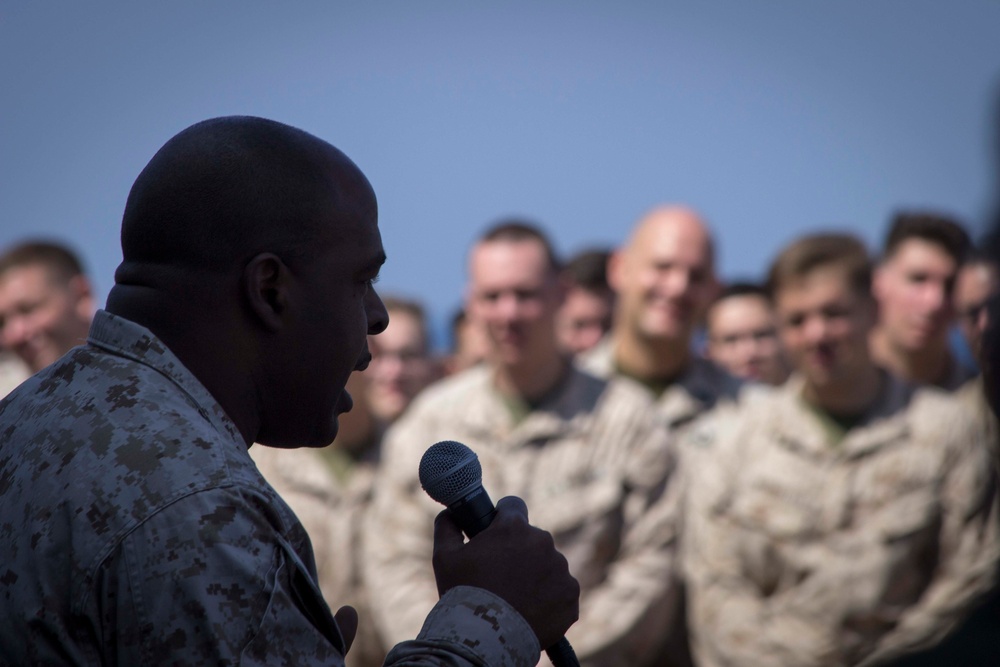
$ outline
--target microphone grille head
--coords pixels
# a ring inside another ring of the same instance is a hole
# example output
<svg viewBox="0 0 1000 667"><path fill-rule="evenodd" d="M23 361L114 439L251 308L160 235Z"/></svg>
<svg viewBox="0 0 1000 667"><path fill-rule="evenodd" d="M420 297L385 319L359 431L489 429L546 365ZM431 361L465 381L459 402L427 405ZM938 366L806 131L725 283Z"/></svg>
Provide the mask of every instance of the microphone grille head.
<svg viewBox="0 0 1000 667"><path fill-rule="evenodd" d="M465 445L454 441L441 441L431 446L424 454L420 462L418 472L421 486L433 500L448 506L482 484L482 468L477 456L472 450Z"/></svg>

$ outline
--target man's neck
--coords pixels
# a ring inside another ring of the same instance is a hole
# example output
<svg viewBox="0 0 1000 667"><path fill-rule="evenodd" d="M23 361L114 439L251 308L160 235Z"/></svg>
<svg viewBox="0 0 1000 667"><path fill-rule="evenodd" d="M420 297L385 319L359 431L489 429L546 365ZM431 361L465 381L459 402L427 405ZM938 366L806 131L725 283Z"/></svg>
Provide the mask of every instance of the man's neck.
<svg viewBox="0 0 1000 667"><path fill-rule="evenodd" d="M808 383L803 387L802 398L814 407L838 418L856 417L867 412L875 405L883 391L885 377L882 371L874 364L867 364L865 368L845 381L820 387Z"/></svg>
<svg viewBox="0 0 1000 667"><path fill-rule="evenodd" d="M108 311L149 329L180 361L209 392L237 427L248 447L255 442L260 417L254 409L247 409L248 403L244 398L254 392L247 385L247 374L232 365L218 363L218 355L207 353L211 350L228 349L233 356L239 356L241 342L230 328L216 323L228 321L220 312L188 310L182 300L161 291L154 300L150 295L154 292L149 288L115 285L106 303ZM178 328L177 323L187 321L200 322L198 336L192 336L183 328Z"/></svg>
<svg viewBox="0 0 1000 667"><path fill-rule="evenodd" d="M915 351L907 349L891 341L884 331L879 331L874 334L871 347L876 360L896 376L911 382L920 384L941 385L945 383L953 367L954 361L945 341L937 341L924 349Z"/></svg>
<svg viewBox="0 0 1000 667"><path fill-rule="evenodd" d="M654 340L640 337L635 332L629 331L623 327L613 331L611 343L614 364L623 373L638 380L646 382L661 381L679 376L690 365L691 355L689 340L664 339Z"/></svg>
<svg viewBox="0 0 1000 667"><path fill-rule="evenodd" d="M547 355L538 363L527 363L510 366L496 363L493 368L493 379L496 389L502 394L520 399L530 404L537 402L551 392L563 378L569 366L569 361L554 350L551 355Z"/></svg>

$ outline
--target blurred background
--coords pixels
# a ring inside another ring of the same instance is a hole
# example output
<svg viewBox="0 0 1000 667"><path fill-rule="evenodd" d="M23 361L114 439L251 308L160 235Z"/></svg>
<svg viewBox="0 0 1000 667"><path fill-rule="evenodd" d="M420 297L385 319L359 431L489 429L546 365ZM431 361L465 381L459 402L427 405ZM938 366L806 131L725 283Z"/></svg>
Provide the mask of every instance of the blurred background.
<svg viewBox="0 0 1000 667"><path fill-rule="evenodd" d="M126 196L137 173L168 138L191 123L213 116L250 113L307 129L342 149L366 172L379 197L382 234L389 258L379 289L424 300L443 345L446 319L462 299L465 252L477 233L500 216L519 215L541 222L564 255L592 245L616 245L642 212L660 202L687 202L705 213L718 237L721 275L727 279L759 278L779 246L804 231L835 227L856 231L875 249L893 210L926 206L963 218L977 234L991 213L997 117L1000 112L1000 4L997 0L841 2L530 2L476 3L452 1L300 2L173 1L169 3L0 3L0 247L36 235L67 241L83 255L102 304L121 256L117 233Z"/></svg>

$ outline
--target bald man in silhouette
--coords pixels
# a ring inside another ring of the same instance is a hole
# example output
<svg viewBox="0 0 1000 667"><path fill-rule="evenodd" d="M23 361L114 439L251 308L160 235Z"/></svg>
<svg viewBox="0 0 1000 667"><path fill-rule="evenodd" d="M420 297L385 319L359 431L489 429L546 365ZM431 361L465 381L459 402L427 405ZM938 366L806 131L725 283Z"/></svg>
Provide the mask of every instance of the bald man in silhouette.
<svg viewBox="0 0 1000 667"><path fill-rule="evenodd" d="M265 119L234 117L200 122L169 140L139 175L126 203L121 234L123 255L105 310L98 311L87 342L35 376L0 403L0 596L0 655L14 664L342 665L358 619L349 607L333 615L319 592L310 541L293 513L261 477L246 451L253 442L276 447L325 446L337 435L337 417L353 404L344 387L349 374L368 365L367 336L384 330L388 316L371 284L384 260L373 190L359 169L337 149L305 132ZM501 500L496 522L468 545L446 514L435 526L435 556L440 599L416 640L400 644L388 656L387 665L536 664L541 646L554 644L576 617L578 589L547 533L529 526L523 502Z"/></svg>

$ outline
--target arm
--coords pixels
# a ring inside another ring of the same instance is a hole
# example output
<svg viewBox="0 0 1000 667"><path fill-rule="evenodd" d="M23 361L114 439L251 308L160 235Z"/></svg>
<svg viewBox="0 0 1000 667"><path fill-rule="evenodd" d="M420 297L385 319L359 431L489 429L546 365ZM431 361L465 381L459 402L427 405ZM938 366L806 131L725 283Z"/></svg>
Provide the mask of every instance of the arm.
<svg viewBox="0 0 1000 667"><path fill-rule="evenodd" d="M105 636L116 634L118 653L105 659L120 664L157 664L165 654L191 665L212 664L270 665L279 664L342 666L346 643L315 583L314 575L285 538L285 531L266 506L266 500L253 493L230 488L200 492L179 500L140 526L123 542L122 549L104 563L98 591L105 621ZM539 655L538 641L530 624L504 600L481 588L455 587L434 606L417 638L395 647L385 663L394 667L509 665L519 667L535 666Z"/></svg>
<svg viewBox="0 0 1000 667"><path fill-rule="evenodd" d="M864 664L880 664L891 658L936 644L974 609L978 600L995 587L1000 563L1000 518L998 514L997 481L993 456L996 425L992 415L961 412L940 433L940 446L951 449L951 465L944 477L940 491L941 523L939 542L940 556L933 581L917 603L903 613L896 628L885 636L875 652Z"/></svg>

